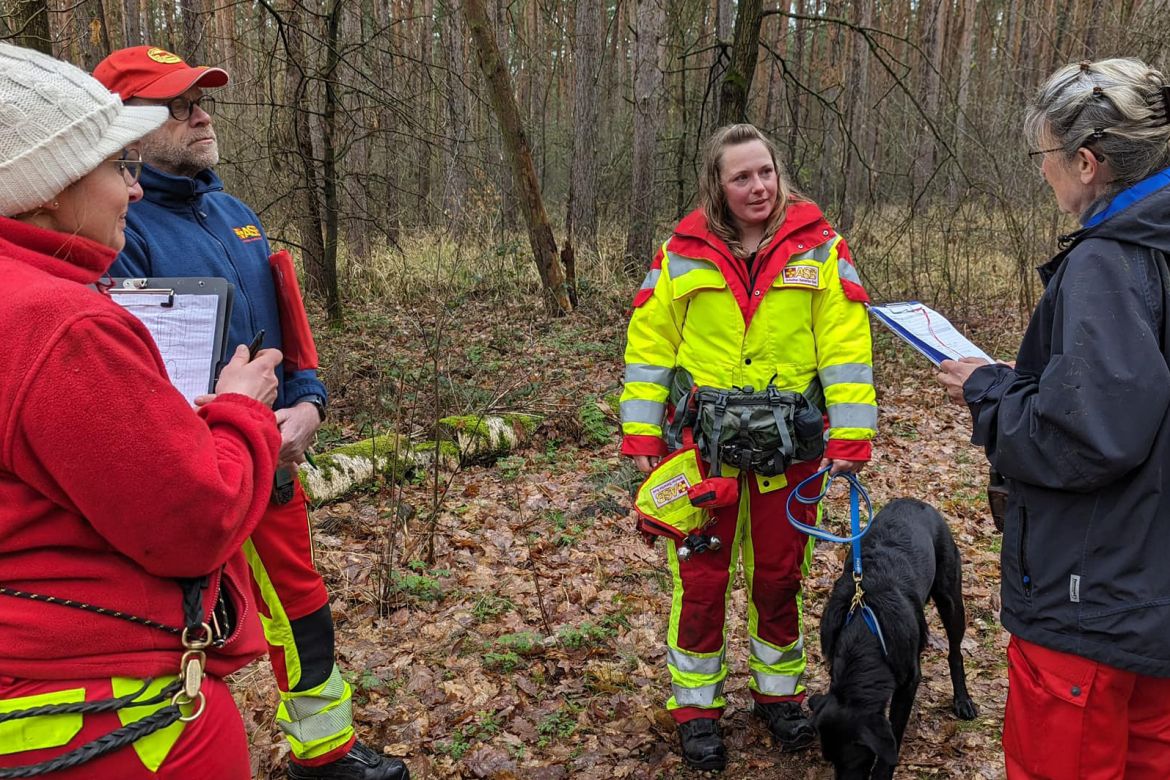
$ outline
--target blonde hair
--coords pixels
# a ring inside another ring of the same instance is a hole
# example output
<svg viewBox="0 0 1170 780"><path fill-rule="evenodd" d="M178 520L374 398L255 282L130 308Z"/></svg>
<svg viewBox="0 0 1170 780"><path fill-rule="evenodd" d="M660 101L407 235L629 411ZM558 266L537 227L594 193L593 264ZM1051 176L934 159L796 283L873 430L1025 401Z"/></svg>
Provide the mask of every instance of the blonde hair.
<svg viewBox="0 0 1170 780"><path fill-rule="evenodd" d="M799 196L785 174L778 158L778 151L774 144L755 126L746 123L726 126L716 130L708 140L704 148L702 172L699 181L699 200L710 231L724 241L736 257L745 258L751 253L746 251L740 242L739 231L730 212L723 189L720 169L723 153L726 147L756 141L762 143L770 155L777 179L777 193L775 206L767 221L764 233L757 250L763 249L775 235L784 219L789 201Z"/></svg>
<svg viewBox="0 0 1170 780"><path fill-rule="evenodd" d="M1041 87L1027 110L1024 127L1027 140L1035 149L1056 143L1070 160L1080 148L1086 148L1108 161L1115 178L1110 185L1110 191L1120 191L1170 165L1170 91L1161 72L1134 58L1115 58L1095 62L1085 61L1067 65L1056 71Z"/></svg>

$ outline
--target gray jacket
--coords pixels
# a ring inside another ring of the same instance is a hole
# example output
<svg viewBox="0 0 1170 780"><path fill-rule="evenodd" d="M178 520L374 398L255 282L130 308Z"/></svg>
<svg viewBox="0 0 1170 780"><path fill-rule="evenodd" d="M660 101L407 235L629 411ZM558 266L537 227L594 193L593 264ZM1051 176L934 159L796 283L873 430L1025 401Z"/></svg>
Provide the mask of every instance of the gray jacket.
<svg viewBox="0 0 1170 780"><path fill-rule="evenodd" d="M1002 546L1002 622L1009 631L1025 640L1141 674L1170 678L1170 388L1170 373L1165 356L1165 259L1170 253L1170 188L1164 188L1074 236L1069 246L1039 270L1047 287L1023 337L1015 370L999 365L976 369L963 389L974 418L972 442L984 446L992 466L1008 478L1011 490Z"/></svg>

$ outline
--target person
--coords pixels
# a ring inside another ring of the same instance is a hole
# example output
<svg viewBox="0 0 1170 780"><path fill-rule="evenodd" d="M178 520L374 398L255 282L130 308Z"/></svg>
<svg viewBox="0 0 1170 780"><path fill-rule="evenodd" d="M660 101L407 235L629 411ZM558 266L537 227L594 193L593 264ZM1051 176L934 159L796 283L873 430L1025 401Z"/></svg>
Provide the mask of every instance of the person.
<svg viewBox="0 0 1170 780"><path fill-rule="evenodd" d="M0 712L26 711L22 717L0 723L0 777L25 777L32 765L60 770L53 777L116 780L251 777L244 725L223 677L263 654L263 639L246 588L248 573L240 546L262 519L280 444L271 402L276 396L279 350L260 351L253 361L242 344L222 370L214 397L202 397L196 411L171 384L159 352L144 325L92 284L103 277L122 245L127 204L141 198L136 140L162 124L167 112L156 107L128 107L80 69L32 50L0 42L0 325L5 341L0 380ZM176 688L180 669L196 688ZM94 754L107 737L115 750Z"/></svg>
<svg viewBox="0 0 1170 780"><path fill-rule="evenodd" d="M191 67L173 53L155 47L139 46L113 52L95 67L95 77L130 105L164 106L170 115L162 127L142 138L144 198L131 207L127 218L127 243L112 271L117 277L220 276L235 284L235 299L229 327L230 338L247 342L262 330L266 347L285 347L269 258L271 250L258 216L241 201L226 193L213 168L220 158L212 116L214 98L203 90L226 85L229 75L220 68ZM315 369L278 367L280 382L275 407L282 440L277 481L292 495L275 490L264 521L245 545L280 697L276 720L291 746L290 778L359 778L363 780L404 780L410 776L402 761L382 756L355 740L352 711L352 691L335 663L334 628L326 588L314 565L306 496L294 474L323 419L327 395Z"/></svg>
<svg viewBox="0 0 1170 780"><path fill-rule="evenodd" d="M621 449L644 474L659 473L669 449L686 452L664 441L664 419L674 405L672 426L698 396L688 389L712 388L734 407L738 396L771 387L811 413L814 456L801 462L749 468L736 475L718 444L703 453L704 467L737 481L719 486L720 494L740 497L721 502L705 530L723 546L690 555L682 540L667 545L667 561L675 585L667 635L667 657L673 692L666 705L677 725L684 761L699 769L722 769L727 762L718 720L724 708L726 602L737 555L742 556L749 597L750 687L755 714L764 720L783 751L807 747L816 736L802 705L806 662L801 583L811 557L811 541L786 522L785 507L793 487L826 465L836 472L858 472L869 458L877 418L865 293L846 244L811 201L797 193L783 175L775 146L749 123L719 129L706 144L699 187L700 207L682 219L656 255L634 302L625 354L624 388L620 403L623 434ZM816 507L794 507L794 516L812 523ZM683 443L702 433L699 423L681 432Z"/></svg>
<svg viewBox="0 0 1170 780"><path fill-rule="evenodd" d="M1044 83L1026 112L1025 134L1060 210L1079 218L1082 228L1061 238L1061 251L1038 270L1046 287L1025 331L1014 366L969 359L941 363L938 376L952 400L969 407L973 422L972 442L984 447L992 467L1006 478L1009 494L1001 556L1002 624L1011 633L1003 744L1008 778L1124 777L1133 780L1170 777L1170 570L1163 561L1170 544L1170 461L1167 258L1170 254L1170 92L1162 73L1135 59L1109 59L1063 66Z"/></svg>

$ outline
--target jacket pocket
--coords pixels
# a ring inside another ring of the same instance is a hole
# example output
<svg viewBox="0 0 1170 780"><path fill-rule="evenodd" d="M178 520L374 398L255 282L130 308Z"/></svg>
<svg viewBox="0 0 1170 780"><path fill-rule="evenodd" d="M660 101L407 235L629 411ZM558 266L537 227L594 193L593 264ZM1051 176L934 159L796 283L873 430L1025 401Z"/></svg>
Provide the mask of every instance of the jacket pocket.
<svg viewBox="0 0 1170 780"><path fill-rule="evenodd" d="M1018 508L1019 522L1019 541L1017 553L1021 587L1026 598L1031 599L1033 585L1028 560L1027 550L1028 546L1028 519L1026 507L1021 502Z"/></svg>

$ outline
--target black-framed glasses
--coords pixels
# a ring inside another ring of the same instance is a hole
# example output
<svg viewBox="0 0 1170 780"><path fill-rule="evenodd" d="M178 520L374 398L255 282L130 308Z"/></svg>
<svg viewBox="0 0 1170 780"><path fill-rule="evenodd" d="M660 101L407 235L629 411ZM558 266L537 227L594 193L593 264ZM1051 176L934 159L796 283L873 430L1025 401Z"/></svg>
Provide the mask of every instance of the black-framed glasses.
<svg viewBox="0 0 1170 780"><path fill-rule="evenodd" d="M193 106L198 106L209 115L214 114L215 108L215 98L209 95L204 95L193 100L182 97L176 97L165 104L172 118L178 121L185 121L190 117Z"/></svg>
<svg viewBox="0 0 1170 780"><path fill-rule="evenodd" d="M117 166L128 186L132 186L138 182L142 171L143 163L139 151L135 149L124 149L121 155L118 159L105 161Z"/></svg>
<svg viewBox="0 0 1170 780"><path fill-rule="evenodd" d="M1050 149L1029 151L1027 153L1030 159L1034 161L1039 157L1051 153L1059 151L1063 151L1064 147L1058 147Z"/></svg>

